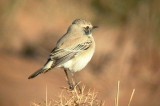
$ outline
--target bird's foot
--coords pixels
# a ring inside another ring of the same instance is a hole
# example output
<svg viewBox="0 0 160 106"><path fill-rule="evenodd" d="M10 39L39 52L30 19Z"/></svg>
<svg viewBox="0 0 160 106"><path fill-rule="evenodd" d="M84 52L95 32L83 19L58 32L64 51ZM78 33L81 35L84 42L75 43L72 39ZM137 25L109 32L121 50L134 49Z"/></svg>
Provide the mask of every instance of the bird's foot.
<svg viewBox="0 0 160 106"><path fill-rule="evenodd" d="M70 83L69 85L69 89L72 91L74 90L79 91L77 92L81 94L82 92L82 91L80 87L79 83L74 84Z"/></svg>
<svg viewBox="0 0 160 106"><path fill-rule="evenodd" d="M75 86L71 83L69 85L69 89L72 90L74 90Z"/></svg>
<svg viewBox="0 0 160 106"><path fill-rule="evenodd" d="M76 82L75 86L81 95L82 91L82 90L78 82L77 84Z"/></svg>

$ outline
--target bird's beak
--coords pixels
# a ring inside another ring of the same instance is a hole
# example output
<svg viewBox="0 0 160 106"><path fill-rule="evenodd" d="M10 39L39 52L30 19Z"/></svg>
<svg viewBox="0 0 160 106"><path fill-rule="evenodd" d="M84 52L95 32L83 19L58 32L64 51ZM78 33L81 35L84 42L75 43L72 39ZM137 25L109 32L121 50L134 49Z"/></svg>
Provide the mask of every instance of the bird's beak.
<svg viewBox="0 0 160 106"><path fill-rule="evenodd" d="M93 26L93 29L98 28L98 26Z"/></svg>

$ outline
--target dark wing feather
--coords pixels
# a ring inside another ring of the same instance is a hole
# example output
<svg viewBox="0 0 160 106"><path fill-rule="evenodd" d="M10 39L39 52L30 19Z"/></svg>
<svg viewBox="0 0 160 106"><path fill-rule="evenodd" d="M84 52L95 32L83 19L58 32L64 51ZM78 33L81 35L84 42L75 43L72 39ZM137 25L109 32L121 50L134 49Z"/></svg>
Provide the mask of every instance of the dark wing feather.
<svg viewBox="0 0 160 106"><path fill-rule="evenodd" d="M54 64L57 66L58 66L70 60L75 57L77 53L75 52L71 52L57 59L56 63Z"/></svg>
<svg viewBox="0 0 160 106"><path fill-rule="evenodd" d="M55 67L60 65L70 60L76 56L77 55L86 50L90 47L92 42L90 41L88 42L87 42L79 44L73 48L71 49L63 49L59 48L53 49L50 55L50 60L54 60L55 62L52 67Z"/></svg>
<svg viewBox="0 0 160 106"><path fill-rule="evenodd" d="M89 42L82 43L77 45L73 50L83 51L86 50L91 46L92 42L93 41L87 41Z"/></svg>

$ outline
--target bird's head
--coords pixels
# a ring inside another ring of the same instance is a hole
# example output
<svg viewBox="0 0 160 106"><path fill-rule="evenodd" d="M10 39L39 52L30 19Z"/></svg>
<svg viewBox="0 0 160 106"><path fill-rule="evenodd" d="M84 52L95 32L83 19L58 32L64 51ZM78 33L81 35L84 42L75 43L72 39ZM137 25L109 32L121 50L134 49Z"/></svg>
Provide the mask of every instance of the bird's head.
<svg viewBox="0 0 160 106"><path fill-rule="evenodd" d="M78 31L82 32L84 35L88 35L88 36L92 35L92 33L93 29L98 28L97 26L93 26L90 22L83 19L77 19L73 21L71 27L70 25L70 30L77 32Z"/></svg>

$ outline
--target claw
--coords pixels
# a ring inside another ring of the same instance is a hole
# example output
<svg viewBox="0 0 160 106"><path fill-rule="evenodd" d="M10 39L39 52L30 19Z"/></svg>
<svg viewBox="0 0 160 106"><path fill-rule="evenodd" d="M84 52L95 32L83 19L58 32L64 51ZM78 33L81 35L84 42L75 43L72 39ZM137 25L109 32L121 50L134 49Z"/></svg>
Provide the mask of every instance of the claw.
<svg viewBox="0 0 160 106"><path fill-rule="evenodd" d="M74 85L72 84L70 84L69 87L70 90L74 90Z"/></svg>

